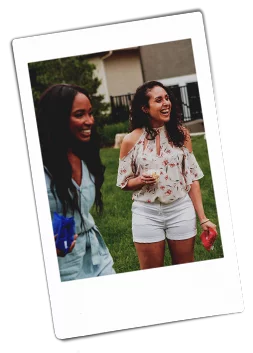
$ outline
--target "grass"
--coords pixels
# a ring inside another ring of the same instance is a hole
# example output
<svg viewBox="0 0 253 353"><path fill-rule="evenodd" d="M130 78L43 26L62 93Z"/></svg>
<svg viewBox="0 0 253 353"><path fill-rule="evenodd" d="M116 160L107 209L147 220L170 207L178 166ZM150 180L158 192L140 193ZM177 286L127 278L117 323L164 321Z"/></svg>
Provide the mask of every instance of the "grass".
<svg viewBox="0 0 253 353"><path fill-rule="evenodd" d="M102 163L106 166L105 181L102 188L104 204L104 212L102 216L98 216L93 207L92 213L114 260L114 267L116 272L120 273L139 270L139 263L135 248L132 240L131 223L131 207L132 203L131 196L131 192L123 191L114 184L116 184L119 154L119 149L105 148L101 150ZM203 202L206 214L217 226L218 234L220 234L214 194L209 162L208 153L205 139L201 136L196 136L192 138L194 154L205 176L200 180ZM207 252L201 243L199 236L201 232L201 228L198 223L198 236L196 237L195 254L195 261L200 261L220 258L223 257L223 251L220 235L215 243L214 251ZM166 248L165 265L171 265L171 260L168 249Z"/></svg>

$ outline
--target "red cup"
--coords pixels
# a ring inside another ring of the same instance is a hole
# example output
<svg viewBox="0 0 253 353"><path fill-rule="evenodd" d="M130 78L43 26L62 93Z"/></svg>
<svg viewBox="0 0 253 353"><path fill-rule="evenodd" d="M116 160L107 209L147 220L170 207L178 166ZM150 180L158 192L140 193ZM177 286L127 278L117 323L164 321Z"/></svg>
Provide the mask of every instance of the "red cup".
<svg viewBox="0 0 253 353"><path fill-rule="evenodd" d="M206 250L211 251L209 250L213 250L213 245L217 237L217 232L212 228L208 228L208 230L202 232L200 236L201 241Z"/></svg>

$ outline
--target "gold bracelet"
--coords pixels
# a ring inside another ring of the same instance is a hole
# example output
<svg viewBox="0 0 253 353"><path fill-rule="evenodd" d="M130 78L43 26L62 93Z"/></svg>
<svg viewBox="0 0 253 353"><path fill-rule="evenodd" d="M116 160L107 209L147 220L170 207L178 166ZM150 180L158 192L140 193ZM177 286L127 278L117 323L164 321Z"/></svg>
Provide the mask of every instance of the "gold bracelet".
<svg viewBox="0 0 253 353"><path fill-rule="evenodd" d="M200 225L201 225L208 222L209 221L211 220L207 219L205 221L200 223Z"/></svg>

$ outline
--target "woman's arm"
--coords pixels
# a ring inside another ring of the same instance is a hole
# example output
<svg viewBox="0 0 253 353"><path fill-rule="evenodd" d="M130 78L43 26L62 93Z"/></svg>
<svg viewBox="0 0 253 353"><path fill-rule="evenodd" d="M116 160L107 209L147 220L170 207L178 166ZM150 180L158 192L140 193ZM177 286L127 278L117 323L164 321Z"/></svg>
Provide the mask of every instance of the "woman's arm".
<svg viewBox="0 0 253 353"><path fill-rule="evenodd" d="M127 191L131 190L132 191L140 189L145 185L148 184L154 184L157 180L151 176L150 176L143 174L136 177L129 178L127 184L121 189ZM131 133L125 136L122 142L120 152L120 159L124 158L129 152L133 147L139 138L142 132L142 130L140 129L136 129Z"/></svg>
<svg viewBox="0 0 253 353"><path fill-rule="evenodd" d="M127 183L124 188L121 189L127 191L132 191L137 190L144 186L145 185L144 181L141 180L141 176L140 176L133 178L129 179Z"/></svg>
<svg viewBox="0 0 253 353"><path fill-rule="evenodd" d="M191 189L190 188L189 194L199 219L200 223L205 220L208 218L205 215L204 209L203 207L202 198L199 181L197 180L196 180L192 182Z"/></svg>
<svg viewBox="0 0 253 353"><path fill-rule="evenodd" d="M192 143L189 130L188 129L184 127L183 130L185 135L184 146L190 151L188 152L192 152L193 151L192 147Z"/></svg>
<svg viewBox="0 0 253 353"><path fill-rule="evenodd" d="M191 188L189 192L189 195L191 199L199 219L199 221L203 230L208 230L209 227L212 228L216 229L216 225L209 221L205 214L203 205L201 192L200 185L198 180L194 180L191 186ZM192 144L189 131L185 128L184 130L185 134L185 138L184 145L189 151L191 154L192 150ZM202 224L200 223L205 222Z"/></svg>
<svg viewBox="0 0 253 353"><path fill-rule="evenodd" d="M155 183L156 183L156 179L151 176L143 174L133 178L129 179L126 185L122 190L126 190L127 191L131 190L132 191L137 190L141 188L145 185L151 185Z"/></svg>
<svg viewBox="0 0 253 353"><path fill-rule="evenodd" d="M205 214L203 205L202 201L202 197L201 192L200 185L198 180L194 180L192 184L189 193L189 195L191 199L194 206L196 212L198 216L200 224L203 222L204 222L201 226L203 230L208 230L209 227L212 228L216 229L216 225L209 221Z"/></svg>

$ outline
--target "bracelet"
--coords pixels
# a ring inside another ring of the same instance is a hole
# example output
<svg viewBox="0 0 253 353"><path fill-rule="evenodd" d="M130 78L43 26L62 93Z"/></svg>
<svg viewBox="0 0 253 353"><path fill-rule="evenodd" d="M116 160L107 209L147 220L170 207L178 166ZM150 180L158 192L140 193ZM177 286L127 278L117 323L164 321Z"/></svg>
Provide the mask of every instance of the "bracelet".
<svg viewBox="0 0 253 353"><path fill-rule="evenodd" d="M211 220L207 219L206 220L200 223L200 225L204 225L203 224L208 222L209 221Z"/></svg>

